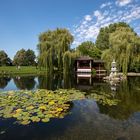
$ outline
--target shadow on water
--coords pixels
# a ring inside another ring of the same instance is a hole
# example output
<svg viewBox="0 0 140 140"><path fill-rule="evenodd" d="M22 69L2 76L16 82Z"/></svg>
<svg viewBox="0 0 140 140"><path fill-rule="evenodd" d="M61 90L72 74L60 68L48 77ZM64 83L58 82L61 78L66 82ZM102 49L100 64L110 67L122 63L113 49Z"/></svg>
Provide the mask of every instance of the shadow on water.
<svg viewBox="0 0 140 140"><path fill-rule="evenodd" d="M30 90L34 88L36 83L35 81L35 77L33 76L27 76L29 77L25 76L27 77L23 77L17 76L19 77L14 77L13 79L15 84L18 89L24 90L25 89Z"/></svg>
<svg viewBox="0 0 140 140"><path fill-rule="evenodd" d="M12 84L16 85L17 89L49 89L54 90L60 88L75 88L86 92L86 99L78 101L74 101L71 107L69 114L63 119L54 119L47 123L34 123L30 125L26 126L15 124L13 126L13 120L6 120L0 119L0 140L12 140L10 139L19 140L17 139L24 140L22 139L31 140L76 140L80 139L81 140L117 140L140 140L140 81L140 77L128 77L128 81L123 81L117 85L111 85L105 82L101 79L88 77L76 76L65 76L58 74L48 76L32 76L16 78L11 78L12 80L5 78L0 78L0 89L4 90L5 87L10 90L12 90L11 86L8 84ZM115 99L119 100L118 104L112 106L108 105L104 105L99 102L94 100L91 93L103 93L107 95L111 95L111 99Z"/></svg>
<svg viewBox="0 0 140 140"><path fill-rule="evenodd" d="M63 85L63 80L62 75L56 74L52 75L48 75L44 76L42 75L38 77L38 86L36 86L40 89L44 89L53 90L60 88L64 87L63 86L62 83Z"/></svg>
<svg viewBox="0 0 140 140"><path fill-rule="evenodd" d="M4 89L6 87L8 83L11 79L12 78L6 77L0 77L0 89Z"/></svg>
<svg viewBox="0 0 140 140"><path fill-rule="evenodd" d="M62 88L67 89L74 88L75 86L75 82L74 77L66 75L64 76L61 74L57 73L57 74L42 76L44 75L38 76L38 83L37 88L42 89L54 90Z"/></svg>

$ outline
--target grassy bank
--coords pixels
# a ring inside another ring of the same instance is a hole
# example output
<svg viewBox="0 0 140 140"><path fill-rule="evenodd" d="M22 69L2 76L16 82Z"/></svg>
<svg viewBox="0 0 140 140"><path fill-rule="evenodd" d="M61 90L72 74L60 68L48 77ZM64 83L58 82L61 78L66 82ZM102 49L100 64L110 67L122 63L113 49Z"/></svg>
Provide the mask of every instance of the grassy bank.
<svg viewBox="0 0 140 140"><path fill-rule="evenodd" d="M33 75L39 75L47 73L46 72L45 68L43 71L43 69L41 70L33 66L21 66L18 70L16 66L3 66L1 67L0 68L0 75L18 75L16 74L20 75L24 75L28 74Z"/></svg>

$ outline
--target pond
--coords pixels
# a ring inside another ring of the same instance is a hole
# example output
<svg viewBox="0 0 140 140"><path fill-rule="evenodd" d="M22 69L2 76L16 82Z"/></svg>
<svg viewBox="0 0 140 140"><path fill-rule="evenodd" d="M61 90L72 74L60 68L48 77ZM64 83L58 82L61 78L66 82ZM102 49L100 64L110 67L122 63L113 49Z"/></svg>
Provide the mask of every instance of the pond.
<svg viewBox="0 0 140 140"><path fill-rule="evenodd" d="M0 91L15 90L26 89L30 90L41 89L49 89L54 90L60 88L73 88L78 89L86 93L86 98L82 100L77 100L73 101L70 109L68 114L62 119L51 119L49 122L45 123L42 122L32 123L28 125L22 125L15 123L15 119L8 119L0 118L0 140L62 140L122 140L140 140L140 77L128 77L128 80L117 84L106 83L102 79L94 78L85 78L67 77L64 79L58 75L49 77L45 76L30 76L4 77L0 77ZM107 95L111 95L113 99L115 99L119 101L117 105L111 105L101 103L100 100L95 100L95 96L94 98L92 92L97 93L104 93L107 97Z"/></svg>

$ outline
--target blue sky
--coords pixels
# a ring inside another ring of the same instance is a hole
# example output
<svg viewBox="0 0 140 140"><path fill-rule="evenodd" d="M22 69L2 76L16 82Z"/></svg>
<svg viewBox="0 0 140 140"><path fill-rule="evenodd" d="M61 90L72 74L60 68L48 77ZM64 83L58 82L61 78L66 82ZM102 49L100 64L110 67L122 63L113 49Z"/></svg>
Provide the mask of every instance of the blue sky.
<svg viewBox="0 0 140 140"><path fill-rule="evenodd" d="M63 27L68 28L75 38L72 47L74 47L84 41L89 40L95 41L98 34L100 28L107 26L111 23L122 21L129 23L135 30L140 35L140 0L97 0L99 1L91 0L0 0L0 50L5 50L11 58L12 58L19 49L23 48L28 49L28 48L32 49L37 53L37 49L38 37L40 33L48 30L49 29L54 29L58 27Z"/></svg>

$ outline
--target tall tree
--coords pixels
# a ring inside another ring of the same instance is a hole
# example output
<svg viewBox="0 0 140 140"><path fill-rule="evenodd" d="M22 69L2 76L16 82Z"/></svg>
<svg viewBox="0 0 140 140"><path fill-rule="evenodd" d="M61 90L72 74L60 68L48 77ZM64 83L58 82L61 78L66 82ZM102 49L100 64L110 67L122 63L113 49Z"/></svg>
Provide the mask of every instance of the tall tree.
<svg viewBox="0 0 140 140"><path fill-rule="evenodd" d="M96 44L97 48L101 49L102 50L108 49L109 47L109 31L108 27L104 28L101 28L99 33L97 37Z"/></svg>
<svg viewBox="0 0 140 140"><path fill-rule="evenodd" d="M39 66L42 67L46 67L48 70L49 71L55 68L56 67L59 69L57 70L62 70L63 64L63 56L66 51L70 50L70 46L73 41L73 37L67 29L57 28L56 30L50 31L50 30L46 32L40 34L39 39L38 49L39 51Z"/></svg>
<svg viewBox="0 0 140 140"><path fill-rule="evenodd" d="M26 56L26 65L31 66L31 65L35 65L36 62L35 61L36 56L35 55L34 51L30 49L28 49L25 54Z"/></svg>
<svg viewBox="0 0 140 140"><path fill-rule="evenodd" d="M14 56L14 60L13 61L14 65L18 65L22 66L26 65L26 53L25 49L20 49L22 50L17 51L16 55Z"/></svg>
<svg viewBox="0 0 140 140"><path fill-rule="evenodd" d="M79 50L82 56L83 55L87 55L96 59L99 59L101 56L101 51L95 46L93 42L89 41L88 41L81 43L77 48L77 50Z"/></svg>
<svg viewBox="0 0 140 140"><path fill-rule="evenodd" d="M35 64L35 59L36 57L34 51L29 49L27 51L24 49L20 49L22 50L17 51L16 55L14 56L14 60L13 61L14 65L25 66L30 66Z"/></svg>
<svg viewBox="0 0 140 140"><path fill-rule="evenodd" d="M12 61L11 60L8 56L6 52L2 50L1 52L0 50L0 66L3 66L12 65Z"/></svg>
<svg viewBox="0 0 140 140"><path fill-rule="evenodd" d="M130 72L133 68L134 64L139 64L140 62L140 37L135 33L130 29L132 28L126 27L118 27L115 32L111 33L110 35L109 42L111 47L106 51L103 54L103 58L107 61L105 62L111 63L112 59L110 58L114 58L117 62L119 70L123 72L126 75L129 70Z"/></svg>
<svg viewBox="0 0 140 140"><path fill-rule="evenodd" d="M115 23L111 24L107 27L101 28L97 37L96 42L96 47L102 50L104 50L110 48L109 39L110 34L116 31L117 28L122 27L127 27L131 29L132 32L134 30L131 28L130 27L127 23L121 22L118 23Z"/></svg>

